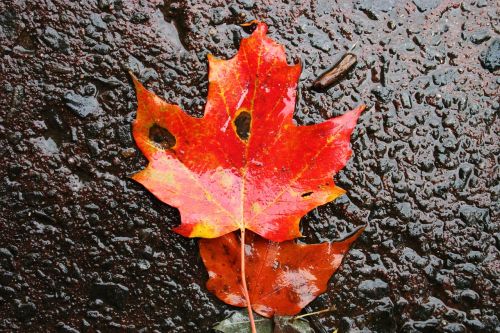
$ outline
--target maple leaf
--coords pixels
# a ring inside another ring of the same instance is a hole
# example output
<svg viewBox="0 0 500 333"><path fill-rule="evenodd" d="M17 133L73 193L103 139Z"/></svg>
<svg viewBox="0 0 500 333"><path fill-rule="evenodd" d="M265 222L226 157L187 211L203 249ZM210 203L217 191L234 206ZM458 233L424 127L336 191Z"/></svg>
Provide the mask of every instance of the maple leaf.
<svg viewBox="0 0 500 333"><path fill-rule="evenodd" d="M204 116L200 118L191 117L177 106L167 103L148 90L134 77L138 101L137 117L133 124L133 135L138 146L149 161L147 168L132 176L162 201L179 209L182 222L174 231L188 237L215 238L239 229L243 232L246 228L272 241L283 241L300 236L299 226L300 218L313 208L331 201L346 192L334 184L332 176L345 165L351 154L349 142L351 133L364 106L322 123L308 126L297 126L293 119L297 83L301 70L300 64L288 65L283 47L266 36L267 26L259 22L251 36L242 40L240 50L231 60L221 60L209 55L209 90Z"/></svg>
<svg viewBox="0 0 500 333"><path fill-rule="evenodd" d="M288 241L279 243L266 240L252 233L248 234L245 241L246 247L246 277L249 296L253 310L262 316L269 317L276 315L294 315L327 289L328 280L339 267L344 256L350 246L359 236L365 228L361 228L344 240L337 242L329 242L317 244L299 244L294 241ZM240 263L240 240L234 232L217 239L201 239L199 243L201 256L209 274L206 288L227 304L240 307L247 307L247 303L241 278Z"/></svg>

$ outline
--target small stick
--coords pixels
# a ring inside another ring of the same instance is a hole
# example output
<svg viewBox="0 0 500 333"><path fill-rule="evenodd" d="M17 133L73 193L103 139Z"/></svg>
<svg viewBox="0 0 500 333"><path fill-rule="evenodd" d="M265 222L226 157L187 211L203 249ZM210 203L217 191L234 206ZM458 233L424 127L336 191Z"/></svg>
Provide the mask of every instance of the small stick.
<svg viewBox="0 0 500 333"><path fill-rule="evenodd" d="M333 311L336 309L335 306L332 306L332 307L325 309L309 313L307 313L297 316L293 317L293 320L301 319L307 317L324 313Z"/></svg>
<svg viewBox="0 0 500 333"><path fill-rule="evenodd" d="M325 89L337 83L341 78L345 76L350 69L357 63L357 57L353 53L349 53L344 54L340 60L329 70L323 74L313 82L312 86L314 89L321 90Z"/></svg>

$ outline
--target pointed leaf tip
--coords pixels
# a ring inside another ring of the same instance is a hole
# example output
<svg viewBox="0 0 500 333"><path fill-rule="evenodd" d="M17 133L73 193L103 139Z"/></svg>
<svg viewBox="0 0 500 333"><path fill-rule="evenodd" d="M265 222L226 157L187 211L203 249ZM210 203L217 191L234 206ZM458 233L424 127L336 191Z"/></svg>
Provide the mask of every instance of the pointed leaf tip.
<svg viewBox="0 0 500 333"><path fill-rule="evenodd" d="M146 89L142 83L137 77L131 70L128 70L128 74L129 74L131 78L137 93L139 90L146 90ZM139 100L139 96L137 96L138 101Z"/></svg>
<svg viewBox="0 0 500 333"><path fill-rule="evenodd" d="M239 25L243 27L247 27L249 26L261 24L262 23L258 20L252 20L241 24Z"/></svg>
<svg viewBox="0 0 500 333"><path fill-rule="evenodd" d="M240 24L240 26L245 27L249 27L255 25L256 27L252 34L259 34L264 35L267 33L268 29L268 25L265 23L258 20L253 20Z"/></svg>
<svg viewBox="0 0 500 333"><path fill-rule="evenodd" d="M134 85L137 81L138 82L140 83L138 79L134 73L133 74L132 70L128 70L128 74L131 76L132 80L134 83Z"/></svg>
<svg viewBox="0 0 500 333"><path fill-rule="evenodd" d="M366 110L366 106L365 104L361 104L357 107L355 108L357 109L354 109L356 112L358 116L358 118L360 114Z"/></svg>

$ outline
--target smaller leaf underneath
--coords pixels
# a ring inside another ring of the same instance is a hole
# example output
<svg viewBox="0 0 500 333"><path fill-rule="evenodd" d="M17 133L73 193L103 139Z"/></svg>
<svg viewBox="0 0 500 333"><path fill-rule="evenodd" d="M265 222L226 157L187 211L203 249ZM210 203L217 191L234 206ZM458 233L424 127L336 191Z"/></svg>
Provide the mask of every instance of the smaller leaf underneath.
<svg viewBox="0 0 500 333"><path fill-rule="evenodd" d="M247 311L245 310L240 310L235 312L230 316L219 323L212 328L216 331L226 333L250 333L250 323ZM255 323L258 333L273 333L273 325L272 320L256 315L255 318Z"/></svg>
<svg viewBox="0 0 500 333"><path fill-rule="evenodd" d="M275 315L286 316L295 315L304 307L327 289L328 280L339 267L344 256L350 246L362 232L363 228L356 231L345 240L337 242L314 244L300 244L293 241L288 241L279 243L266 240L253 233L248 233L246 240L246 277L251 304L254 311L263 316L270 317ZM200 254L209 273L209 278L206 288L227 304L240 307L247 307L241 282L240 257L240 241L235 232L215 239L203 239L199 240L200 248Z"/></svg>
<svg viewBox="0 0 500 333"><path fill-rule="evenodd" d="M259 333L314 333L314 331L307 320L303 319L295 319L291 316L276 316L272 319L271 319L256 315L255 320L256 328ZM229 333L249 333L251 332L248 314L246 310L240 310L234 312L227 318L215 325L213 329L218 332Z"/></svg>
<svg viewBox="0 0 500 333"><path fill-rule="evenodd" d="M308 320L303 319L294 319L294 317L288 316L274 316L274 324L275 324L273 333L315 333Z"/></svg>

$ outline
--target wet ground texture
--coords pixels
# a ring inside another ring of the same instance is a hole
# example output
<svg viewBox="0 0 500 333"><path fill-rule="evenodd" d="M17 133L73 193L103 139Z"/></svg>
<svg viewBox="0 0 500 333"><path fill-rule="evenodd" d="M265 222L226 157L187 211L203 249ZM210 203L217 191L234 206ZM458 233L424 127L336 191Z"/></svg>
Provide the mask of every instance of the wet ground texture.
<svg viewBox="0 0 500 333"><path fill-rule="evenodd" d="M317 332L412 332L500 332L499 293L500 264L499 191L500 8L497 1L379 0L339 1L284 0L280 2L246 0L177 2L117 0L68 1L64 0L10 0L0 2L0 196L0 331L39 332L206 332L232 310L205 291L206 273L197 252L197 243L168 231L180 222L177 210L163 204L127 177L146 166L131 137L129 128L136 112L135 93L126 69L131 69L147 87L196 116L202 116L207 90L207 53L226 58L235 55L240 38L248 35L239 24L256 18L270 25L270 36L286 46L290 62L301 59L303 66L295 121L309 125L343 113L364 101L370 108L362 117L353 137L354 157L336 179L349 194L310 213L303 221L304 232L312 242L341 238L359 225L369 225L330 284L330 290L305 309L312 312L335 304L337 311L314 319ZM311 82L354 45L359 63L341 83L322 93L310 89Z"/></svg>

